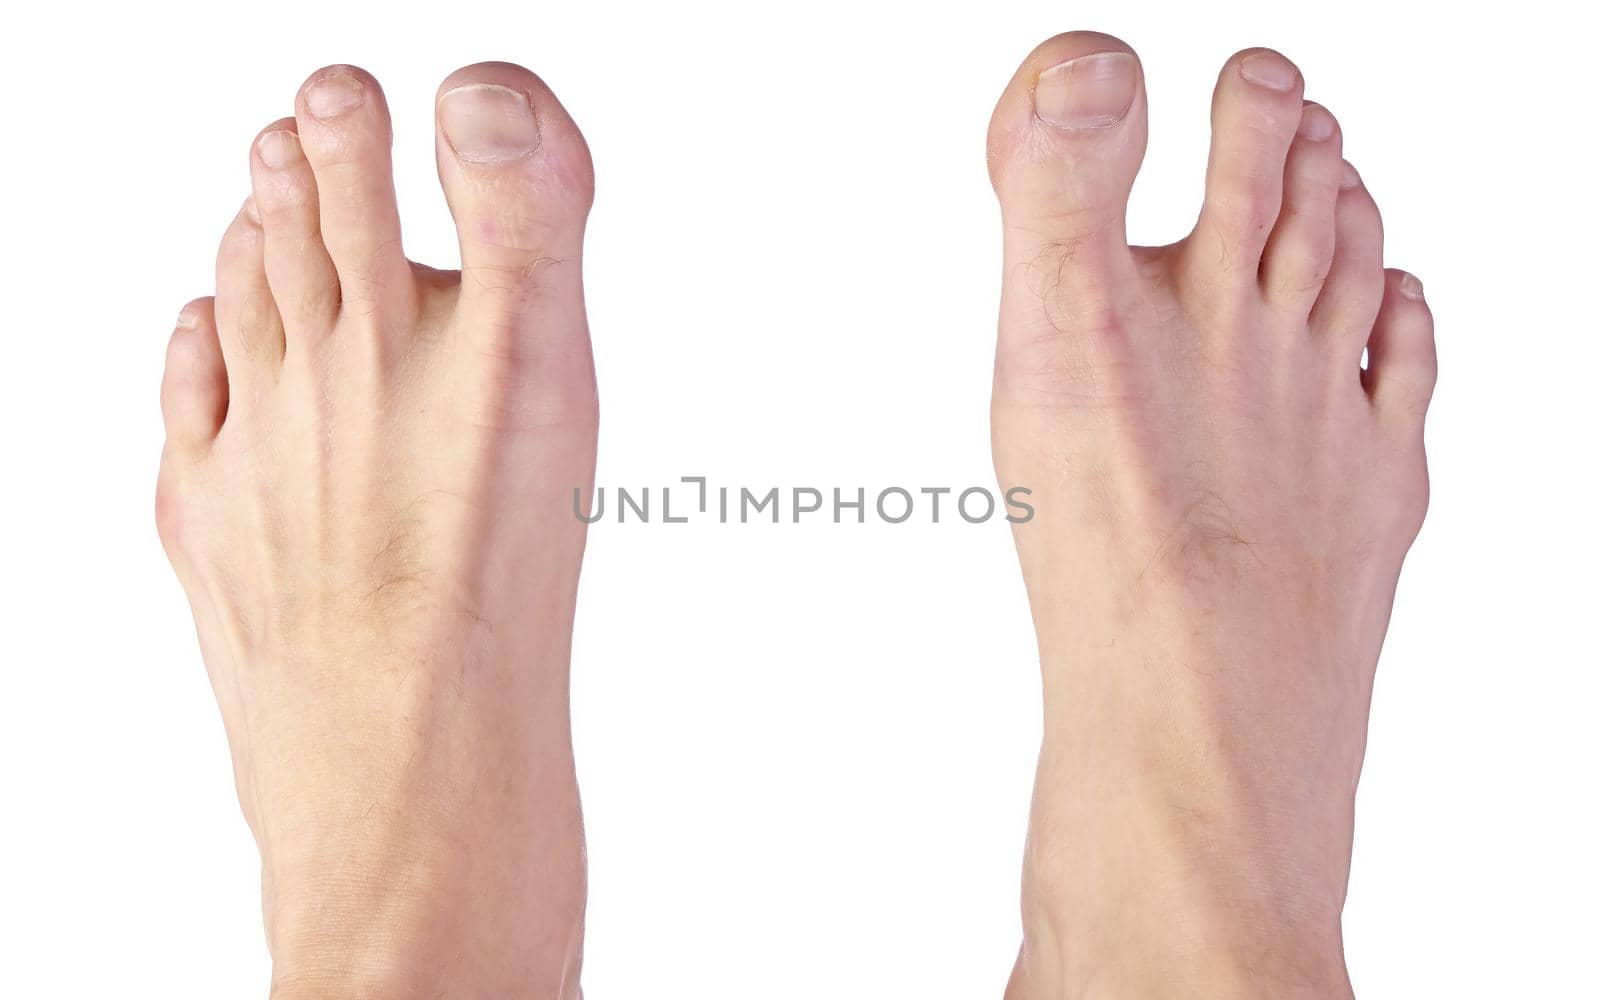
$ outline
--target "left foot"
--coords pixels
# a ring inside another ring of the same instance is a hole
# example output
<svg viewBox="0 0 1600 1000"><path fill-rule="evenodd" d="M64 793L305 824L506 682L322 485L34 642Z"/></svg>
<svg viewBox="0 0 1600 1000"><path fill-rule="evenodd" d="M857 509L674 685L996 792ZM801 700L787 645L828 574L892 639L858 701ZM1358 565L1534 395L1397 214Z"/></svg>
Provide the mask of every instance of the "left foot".
<svg viewBox="0 0 1600 1000"><path fill-rule="evenodd" d="M592 187L590 156L576 126L541 80L517 66L485 63L458 71L439 89L437 167L460 234L462 272L438 272L405 259L390 167L390 122L383 93L371 75L343 65L317 71L297 95L295 116L267 125L250 152L253 193L228 230L219 253L216 296L186 306L171 340L162 394L167 430L156 503L162 540L190 600L233 756L240 801L262 853L264 906L276 997L577 997L584 908L584 852L568 725L568 652L585 525L571 514L571 491L592 481L597 413L579 265Z"/></svg>

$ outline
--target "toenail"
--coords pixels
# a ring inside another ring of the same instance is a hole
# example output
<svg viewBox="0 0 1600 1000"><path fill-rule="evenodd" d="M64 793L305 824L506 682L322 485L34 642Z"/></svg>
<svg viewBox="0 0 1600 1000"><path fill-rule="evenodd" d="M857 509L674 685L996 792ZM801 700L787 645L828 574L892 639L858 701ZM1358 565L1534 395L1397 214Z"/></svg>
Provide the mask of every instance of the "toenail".
<svg viewBox="0 0 1600 1000"><path fill-rule="evenodd" d="M186 305L180 312L176 322L176 328L188 330L198 327L198 317L192 306Z"/></svg>
<svg viewBox="0 0 1600 1000"><path fill-rule="evenodd" d="M1402 295L1410 299L1417 300L1423 299L1423 286L1419 279L1410 273L1404 273L1400 279L1399 284L1399 290Z"/></svg>
<svg viewBox="0 0 1600 1000"><path fill-rule="evenodd" d="M1318 105L1307 105L1303 110L1298 132L1300 136L1312 141L1325 141L1333 135L1336 127L1334 119L1330 113Z"/></svg>
<svg viewBox="0 0 1600 1000"><path fill-rule="evenodd" d="M1240 64L1241 75L1249 81L1274 90L1285 91L1293 89L1298 79L1298 72L1295 67L1279 54L1272 52L1258 52L1245 57Z"/></svg>
<svg viewBox="0 0 1600 1000"><path fill-rule="evenodd" d="M1125 52L1101 52L1074 58L1051 67L1039 74L1034 91L1035 113L1042 121L1053 126L1070 129L1105 128L1119 123L1132 105L1137 87L1137 70L1135 56Z"/></svg>
<svg viewBox="0 0 1600 1000"><path fill-rule="evenodd" d="M246 198L241 209L243 213L249 221L258 225L260 224L260 217L254 201L253 196Z"/></svg>
<svg viewBox="0 0 1600 1000"><path fill-rule="evenodd" d="M275 169L290 165L304 158L298 138L293 132L286 130L275 130L260 137L257 144L258 153L264 165Z"/></svg>
<svg viewBox="0 0 1600 1000"><path fill-rule="evenodd" d="M1359 186L1362 182L1360 175L1354 167L1346 160L1343 165L1343 175L1341 181L1341 188L1348 189Z"/></svg>
<svg viewBox="0 0 1600 1000"><path fill-rule="evenodd" d="M493 84L472 84L458 87L445 93L440 100L441 125L446 139L460 158L472 162L497 162L513 160L526 156L538 148L541 140L540 129L527 95L509 88Z"/></svg>
<svg viewBox="0 0 1600 1000"><path fill-rule="evenodd" d="M306 90L305 99L308 110L315 118L326 119L340 115L360 106L364 99L363 87L359 80L345 73L335 73L317 80Z"/></svg>

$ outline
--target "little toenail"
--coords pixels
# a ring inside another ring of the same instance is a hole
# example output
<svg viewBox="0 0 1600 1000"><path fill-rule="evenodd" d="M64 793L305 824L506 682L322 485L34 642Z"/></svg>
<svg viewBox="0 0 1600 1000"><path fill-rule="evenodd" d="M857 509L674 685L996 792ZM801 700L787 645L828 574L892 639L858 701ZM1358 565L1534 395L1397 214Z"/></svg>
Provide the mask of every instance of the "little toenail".
<svg viewBox="0 0 1600 1000"><path fill-rule="evenodd" d="M1319 105L1307 105L1303 110L1298 132L1300 136L1312 141L1324 141L1333 136L1336 126L1332 115Z"/></svg>
<svg viewBox="0 0 1600 1000"><path fill-rule="evenodd" d="M177 328L186 330L198 327L198 318L193 308L189 306L185 306L180 312L176 322Z"/></svg>
<svg viewBox="0 0 1600 1000"><path fill-rule="evenodd" d="M1294 66L1281 56L1273 52L1256 52L1241 60L1240 67L1241 76L1250 81L1274 90L1285 91L1293 89L1298 79L1298 72Z"/></svg>
<svg viewBox="0 0 1600 1000"><path fill-rule="evenodd" d="M259 225L261 220L256 206L252 196L245 199L241 210L248 220L255 224Z"/></svg>
<svg viewBox="0 0 1600 1000"><path fill-rule="evenodd" d="M257 149L262 162L270 168L277 169L299 161L304 158L298 138L293 132L286 130L277 130L265 134L258 140Z"/></svg>
<svg viewBox="0 0 1600 1000"><path fill-rule="evenodd" d="M472 162L503 162L527 156L539 147L541 139L539 125L526 94L509 88L493 84L474 84L457 87L440 98L440 119L445 138L460 158Z"/></svg>
<svg viewBox="0 0 1600 1000"><path fill-rule="evenodd" d="M1349 161L1345 161L1343 167L1343 174L1341 182L1341 188L1348 189L1359 186L1362 182L1360 175Z"/></svg>
<svg viewBox="0 0 1600 1000"><path fill-rule="evenodd" d="M307 108L314 117L321 119L331 118L359 107L364 100L363 85L352 76L342 73L335 73L318 80L307 89L305 96Z"/></svg>
<svg viewBox="0 0 1600 1000"><path fill-rule="evenodd" d="M1101 52L1071 59L1044 70L1038 77L1034 91L1035 113L1042 121L1056 127L1074 129L1105 128L1119 123L1132 105L1137 88L1137 70L1135 56L1125 52Z"/></svg>
<svg viewBox="0 0 1600 1000"><path fill-rule="evenodd" d="M1401 278L1399 282L1399 290L1402 295L1413 300L1421 300L1423 296L1423 286L1419 279L1412 274L1406 273Z"/></svg>

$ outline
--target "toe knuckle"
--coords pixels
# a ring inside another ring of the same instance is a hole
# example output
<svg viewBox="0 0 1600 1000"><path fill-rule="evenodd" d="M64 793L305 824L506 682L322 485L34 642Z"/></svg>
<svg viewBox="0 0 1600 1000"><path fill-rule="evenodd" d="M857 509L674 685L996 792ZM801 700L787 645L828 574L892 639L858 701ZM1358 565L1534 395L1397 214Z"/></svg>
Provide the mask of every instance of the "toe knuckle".
<svg viewBox="0 0 1600 1000"><path fill-rule="evenodd" d="M165 463L157 482L154 509L155 520L158 536L169 555L178 551L187 521L185 497L177 482L176 473Z"/></svg>

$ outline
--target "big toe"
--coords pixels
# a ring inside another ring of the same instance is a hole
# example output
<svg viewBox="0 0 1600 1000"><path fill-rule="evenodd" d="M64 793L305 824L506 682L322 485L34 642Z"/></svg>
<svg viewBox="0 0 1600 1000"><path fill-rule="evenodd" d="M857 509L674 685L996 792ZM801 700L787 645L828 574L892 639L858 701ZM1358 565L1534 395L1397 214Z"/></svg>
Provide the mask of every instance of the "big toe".
<svg viewBox="0 0 1600 1000"><path fill-rule="evenodd" d="M1100 331L1115 329L1119 289L1134 287L1137 276L1132 252L1126 243L1126 204L1144 152L1147 129L1143 76L1137 56L1121 40L1098 33L1075 32L1050 38L1027 57L1000 98L989 128L988 149L990 174L1001 205L1006 265L1003 287L1001 335L997 350L997 378L1020 386L1060 369L1064 351L1079 350Z"/></svg>
<svg viewBox="0 0 1600 1000"><path fill-rule="evenodd" d="M1147 131L1142 67L1131 48L1112 36L1090 32L1073 32L1051 38L1028 55L999 100L989 128L989 167L1006 225L1008 248L1071 245L1080 261L1086 253L1111 264L1130 259L1124 234L1127 199L1143 156Z"/></svg>
<svg viewBox="0 0 1600 1000"><path fill-rule="evenodd" d="M584 226L593 197L593 172L589 153L581 132L549 88L529 70L507 63L483 63L457 70L441 85L437 101L437 156L440 179L457 225L462 265L462 301L465 309L490 312L508 320L525 312L530 297L564 285L576 291ZM545 324L548 329L572 330L575 323Z"/></svg>

